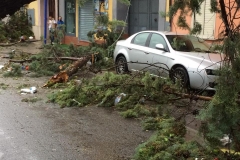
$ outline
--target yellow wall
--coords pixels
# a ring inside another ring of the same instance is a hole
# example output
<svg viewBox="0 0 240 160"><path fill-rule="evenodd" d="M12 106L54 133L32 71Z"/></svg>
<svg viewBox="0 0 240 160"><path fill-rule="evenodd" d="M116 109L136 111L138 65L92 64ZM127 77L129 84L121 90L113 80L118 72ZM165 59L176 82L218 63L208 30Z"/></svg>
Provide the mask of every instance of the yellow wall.
<svg viewBox="0 0 240 160"><path fill-rule="evenodd" d="M109 0L109 9L108 10L109 20L112 20L112 17L113 13L112 15L113 11L113 4L112 6L113 0Z"/></svg>
<svg viewBox="0 0 240 160"><path fill-rule="evenodd" d="M166 3L166 13L170 12L169 11L169 6L170 8L169 4L170 6L170 0L167 0ZM166 16L166 21L169 22L169 16Z"/></svg>
<svg viewBox="0 0 240 160"><path fill-rule="evenodd" d="M99 11L103 12L107 12L109 17L110 22L112 19L113 11L112 7L113 9L112 2L113 4L112 0L108 0L109 6L108 10L105 10L103 5L101 6L101 10Z"/></svg>
<svg viewBox="0 0 240 160"><path fill-rule="evenodd" d="M28 6L27 8L30 9L34 9L35 11L35 18L34 16L35 20L35 26L36 26L40 25L37 23L39 23L38 18L39 18L38 5L37 1L33 1L35 2L31 2Z"/></svg>

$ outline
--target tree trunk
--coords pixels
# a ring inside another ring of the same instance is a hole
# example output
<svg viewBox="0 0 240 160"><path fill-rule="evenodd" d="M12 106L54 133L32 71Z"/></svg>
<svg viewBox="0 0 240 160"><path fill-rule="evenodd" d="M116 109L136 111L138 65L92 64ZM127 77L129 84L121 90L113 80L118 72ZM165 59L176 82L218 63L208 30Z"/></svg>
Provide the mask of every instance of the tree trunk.
<svg viewBox="0 0 240 160"><path fill-rule="evenodd" d="M66 60L77 61L81 58L71 57L49 57L46 59L51 60ZM10 59L9 62L20 63L28 62L32 62L32 60L30 59L22 60L18 60ZM5 56L3 57L1 58L10 58Z"/></svg>
<svg viewBox="0 0 240 160"><path fill-rule="evenodd" d="M55 75L52 77L50 79L43 87L49 87L57 83L60 83L67 82L70 76L71 76L77 72L79 68L83 67L91 58L93 56L91 55L83 57L80 58L71 65L65 69L66 70L60 72L56 75Z"/></svg>

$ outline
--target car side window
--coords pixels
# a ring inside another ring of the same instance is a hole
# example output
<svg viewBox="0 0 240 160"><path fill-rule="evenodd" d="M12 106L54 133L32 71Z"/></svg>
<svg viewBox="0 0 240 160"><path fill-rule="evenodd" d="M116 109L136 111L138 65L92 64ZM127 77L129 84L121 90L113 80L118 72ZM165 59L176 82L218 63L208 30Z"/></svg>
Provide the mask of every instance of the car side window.
<svg viewBox="0 0 240 160"><path fill-rule="evenodd" d="M154 49L156 48L156 44L162 44L163 45L165 49L167 49L167 45L165 40L161 35L157 34L153 33L155 34L152 34L149 44L150 49L151 48L155 48Z"/></svg>
<svg viewBox="0 0 240 160"><path fill-rule="evenodd" d="M148 40L149 33L141 33L137 35L136 35L132 41L132 43L138 45L145 46L146 44L147 38Z"/></svg>

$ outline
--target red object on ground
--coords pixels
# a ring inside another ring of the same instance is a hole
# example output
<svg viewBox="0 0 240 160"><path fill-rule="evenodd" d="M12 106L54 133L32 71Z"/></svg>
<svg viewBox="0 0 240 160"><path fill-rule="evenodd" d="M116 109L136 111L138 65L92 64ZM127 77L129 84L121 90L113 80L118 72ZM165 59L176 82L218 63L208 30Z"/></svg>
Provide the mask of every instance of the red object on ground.
<svg viewBox="0 0 240 160"><path fill-rule="evenodd" d="M29 70L29 66L26 66L25 69L28 70Z"/></svg>

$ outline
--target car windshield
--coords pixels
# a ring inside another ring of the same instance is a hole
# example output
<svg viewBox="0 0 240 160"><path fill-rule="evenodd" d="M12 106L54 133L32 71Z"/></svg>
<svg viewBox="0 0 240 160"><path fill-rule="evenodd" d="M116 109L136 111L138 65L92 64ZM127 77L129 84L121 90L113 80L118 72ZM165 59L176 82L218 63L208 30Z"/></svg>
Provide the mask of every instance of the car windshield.
<svg viewBox="0 0 240 160"><path fill-rule="evenodd" d="M205 41L200 38L194 36L186 35L166 35L167 38L171 46L174 50L186 52L210 52L210 45L208 45Z"/></svg>

